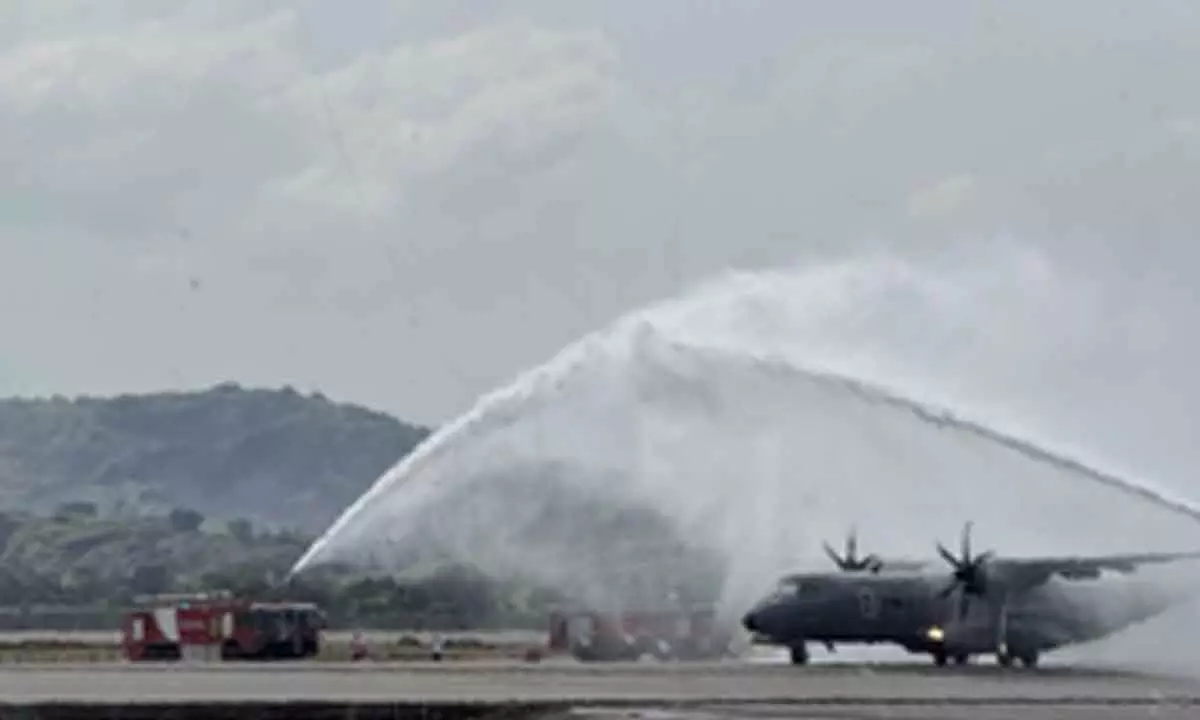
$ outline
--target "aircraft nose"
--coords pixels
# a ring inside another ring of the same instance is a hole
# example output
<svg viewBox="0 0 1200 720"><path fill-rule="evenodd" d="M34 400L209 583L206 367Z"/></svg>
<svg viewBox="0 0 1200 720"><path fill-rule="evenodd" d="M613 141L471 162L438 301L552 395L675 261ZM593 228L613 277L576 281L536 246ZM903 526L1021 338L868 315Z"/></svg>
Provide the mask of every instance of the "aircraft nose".
<svg viewBox="0 0 1200 720"><path fill-rule="evenodd" d="M784 602L776 601L765 601L749 610L741 619L743 627L749 632L760 637L782 641L797 635L803 635L808 624L805 619L811 610L791 601Z"/></svg>
<svg viewBox="0 0 1200 720"><path fill-rule="evenodd" d="M742 624L745 629L752 633L757 633L761 632L760 613L756 610L751 610L744 615L742 619Z"/></svg>
<svg viewBox="0 0 1200 720"><path fill-rule="evenodd" d="M775 604L767 602L758 605L747 612L742 619L742 625L749 632L753 634L770 637L777 635L782 630L783 608Z"/></svg>

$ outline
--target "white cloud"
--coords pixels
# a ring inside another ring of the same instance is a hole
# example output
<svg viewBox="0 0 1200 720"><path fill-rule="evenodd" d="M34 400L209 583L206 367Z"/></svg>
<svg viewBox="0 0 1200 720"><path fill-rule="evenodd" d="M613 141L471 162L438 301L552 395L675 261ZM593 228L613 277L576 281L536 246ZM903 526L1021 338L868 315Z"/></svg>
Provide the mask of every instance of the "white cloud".
<svg viewBox="0 0 1200 720"><path fill-rule="evenodd" d="M1190 140L1200 139L1200 117L1178 117L1172 119L1167 122L1167 128L1178 135Z"/></svg>
<svg viewBox="0 0 1200 720"><path fill-rule="evenodd" d="M949 0L925 0L875 12L749 0L700 8L686 0L415 2L364 0L348 6L293 1L40 0L0 10L0 325L6 336L0 392L106 392L228 380L313 387L419 419L445 419L487 390L612 317L732 266L819 265L877 242L948 279L937 299L984 315L990 343L970 361L1008 377L1001 396L1025 398L1027 416L1046 418L1138 467L1190 468L1179 456L1200 390L1194 379L1196 296L1190 274L1200 255L1189 239L1200 218L1187 193L1200 182L1188 121L1197 115L1188 72L1200 62L1199 27L1182 5L1122 14L1073 0L1048 8L998 4L990 13ZM889 343L922 346L930 328L898 311L889 313ZM962 288L1015 282L1010 307L973 307L984 300ZM1163 420L1159 427L1101 412L1098 397L1119 391L1118 403ZM1025 377L1049 371L1048 353L1088 366L1066 379ZM988 264L1033 246L1017 270L989 275ZM1067 328L1051 334L1038 316Z"/></svg>
<svg viewBox="0 0 1200 720"><path fill-rule="evenodd" d="M957 174L945 178L929 186L916 191L907 199L906 208L909 216L920 220L936 220L949 218L958 212L974 199L977 192L976 180L969 174Z"/></svg>
<svg viewBox="0 0 1200 720"><path fill-rule="evenodd" d="M275 188L287 202L327 203L382 214L394 206L407 184L451 168L484 145L523 156L585 127L603 109L612 87L610 49L598 34L559 34L521 23L490 27L420 47L401 47L382 55L368 55L345 67L294 85L276 111L281 115L313 117L319 120L304 128L306 147L325 149L303 172L282 180Z"/></svg>
<svg viewBox="0 0 1200 720"><path fill-rule="evenodd" d="M222 216L261 227L329 205L336 212L383 214L394 208L408 182L446 170L483 145L519 155L532 152L582 128L604 105L610 86L611 51L596 33L555 33L527 23L500 24L429 43L397 46L322 73L308 71L296 15L282 12L232 25L195 26L183 20L139 22L125 31L29 42L0 55L0 94L8 156L20 156L19 146L45 148L25 166L41 192L65 196L73 204L94 206L79 222L116 233L160 233L166 227Z"/></svg>
<svg viewBox="0 0 1200 720"><path fill-rule="evenodd" d="M109 390L239 378L246 382L320 384L336 395L338 383L317 380L311 369L338 365L345 346L390 377L393 328L421 328L405 343L434 353L411 362L449 368L461 402L481 388L463 383L444 353L470 358L437 337L454 315L526 302L489 278L514 257L491 263L462 233L529 234L528 220L485 220L481 214L521 210L512 197L541 195L537 185L575 192L554 175L596 135L619 87L613 46L597 28L548 24L520 15L479 21L471 14L426 12L437 31L391 36L371 44L349 39L371 34L359 13L322 18L320 7L283 3L53 3L10 14L22 32L0 40L0 218L0 321L13 345L0 391ZM382 26L402 16L405 28L422 23L416 8L375 7ZM136 348L148 328L169 341L152 352ZM86 345L103 348L85 368L72 361ZM547 348L507 347L523 363ZM342 390L364 401L387 406L391 401ZM456 281L475 285L474 295L451 289ZM403 413L429 418L431 406Z"/></svg>

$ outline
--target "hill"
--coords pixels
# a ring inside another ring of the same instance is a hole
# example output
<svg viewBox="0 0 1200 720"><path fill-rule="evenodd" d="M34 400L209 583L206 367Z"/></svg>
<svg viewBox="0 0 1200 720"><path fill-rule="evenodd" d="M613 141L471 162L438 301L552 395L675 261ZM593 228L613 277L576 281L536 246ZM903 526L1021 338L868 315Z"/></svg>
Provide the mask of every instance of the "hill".
<svg viewBox="0 0 1200 720"><path fill-rule="evenodd" d="M373 411L290 390L254 390L228 384L201 391L98 398L0 399L0 627L110 628L137 593L225 588L257 598L277 596L320 602L336 626L413 627L540 626L550 605L570 599L587 601L585 588L596 588L638 604L675 593L685 598L711 598L722 569L720 560L680 542L671 523L650 510L574 490L562 477L588 471L569 463L533 462L480 487L464 488L458 504L497 502L496 494L540 497L540 514L508 541L552 552L559 567L582 569L580 576L544 589L533 577L490 578L452 561L442 544L449 529L436 522L414 528L427 544L372 568L367 556L359 567L323 567L283 583L287 571L320 532L387 469L429 435L430 430ZM494 527L455 527L485 544Z"/></svg>
<svg viewBox="0 0 1200 720"><path fill-rule="evenodd" d="M188 508L219 520L244 518L258 524L320 532L383 472L430 434L430 430L366 408L333 402L319 394L304 396L289 388L278 390L248 389L227 383L204 391L125 395L109 398L0 399L0 507L51 515L63 502L94 502L101 515L123 517Z"/></svg>

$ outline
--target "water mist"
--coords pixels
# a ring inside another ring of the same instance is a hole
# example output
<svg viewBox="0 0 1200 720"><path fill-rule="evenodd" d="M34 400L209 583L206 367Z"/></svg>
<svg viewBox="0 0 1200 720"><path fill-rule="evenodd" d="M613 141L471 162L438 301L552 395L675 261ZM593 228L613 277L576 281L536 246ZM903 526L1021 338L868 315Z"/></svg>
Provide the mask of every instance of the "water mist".
<svg viewBox="0 0 1200 720"><path fill-rule="evenodd" d="M889 258L878 259L785 273L742 274L624 318L485 397L388 472L309 549L294 571L325 561L409 557L424 549L468 561L499 577L521 577L560 589L593 606L627 607L651 602L671 589L694 587L714 590L726 618L733 618L783 571L829 568L819 549L823 539L837 544L850 524L859 526L862 549L893 557L931 557L934 540L954 541L964 520L974 520L976 544L1009 555L1091 553L1200 548L1200 506L991 429L977 414L933 408L911 397L946 399L935 372L893 361L868 330L892 313L922 313L946 299L946 287Z"/></svg>

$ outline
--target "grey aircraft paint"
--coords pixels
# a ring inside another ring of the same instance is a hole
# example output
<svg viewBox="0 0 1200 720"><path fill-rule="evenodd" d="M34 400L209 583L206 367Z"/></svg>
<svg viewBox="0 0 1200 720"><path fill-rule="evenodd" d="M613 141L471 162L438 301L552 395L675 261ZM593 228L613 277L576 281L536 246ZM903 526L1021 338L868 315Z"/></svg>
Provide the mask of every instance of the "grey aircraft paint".
<svg viewBox="0 0 1200 720"><path fill-rule="evenodd" d="M1092 557L1002 558L990 553L971 556L968 524L964 529L961 554L956 557L938 545L939 554L950 564L951 573L925 569L930 563L903 563L893 566L873 555L861 561L853 557L856 543L851 535L844 558L827 549L840 568L838 572L789 575L781 578L775 591L757 603L743 618L743 625L763 641L790 647L794 664L808 661L807 643L892 643L915 653L929 653L937 664L967 662L972 655L993 654L1005 666L1015 659L1028 666L1036 665L1040 654L1066 645L1095 640L1161 613L1187 596L1152 584L1100 578L1104 570L1130 574L1140 565L1200 558L1200 553L1165 553Z"/></svg>

